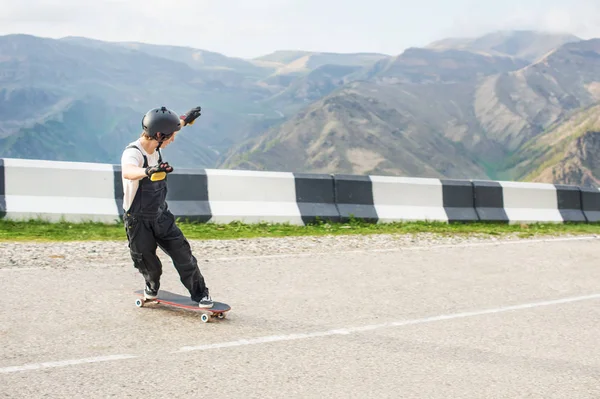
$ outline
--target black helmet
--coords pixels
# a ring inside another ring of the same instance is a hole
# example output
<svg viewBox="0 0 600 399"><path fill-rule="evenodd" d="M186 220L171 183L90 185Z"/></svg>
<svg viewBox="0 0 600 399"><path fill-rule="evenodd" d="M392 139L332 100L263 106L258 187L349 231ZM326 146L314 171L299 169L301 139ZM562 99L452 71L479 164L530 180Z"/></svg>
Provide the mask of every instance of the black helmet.
<svg viewBox="0 0 600 399"><path fill-rule="evenodd" d="M158 132L162 133L163 138L168 138L175 132L181 130L181 119L176 113L164 107L159 108L155 108L147 112L142 119L142 126L144 131L152 138L156 138Z"/></svg>

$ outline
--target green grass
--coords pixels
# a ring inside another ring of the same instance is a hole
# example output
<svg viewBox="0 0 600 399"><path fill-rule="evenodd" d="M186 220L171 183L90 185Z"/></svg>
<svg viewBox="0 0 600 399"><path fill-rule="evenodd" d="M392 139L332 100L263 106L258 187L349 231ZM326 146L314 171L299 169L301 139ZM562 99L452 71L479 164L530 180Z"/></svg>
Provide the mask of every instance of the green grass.
<svg viewBox="0 0 600 399"><path fill-rule="evenodd" d="M433 233L440 235L462 235L504 236L510 234L515 234L520 237L524 237L565 234L600 234L600 224L546 224L512 225L489 223L448 224L437 222L415 222L380 224L370 224L358 221L342 224L321 223L308 226L297 226L285 224L254 224L232 223L223 225L198 223L191 223L180 221L178 225L189 239L230 239L264 237L344 235L397 234ZM0 241L69 241L92 240L126 240L125 230L121 223L108 224L94 223L76 223L62 222L52 223L36 220L18 222L0 219Z"/></svg>

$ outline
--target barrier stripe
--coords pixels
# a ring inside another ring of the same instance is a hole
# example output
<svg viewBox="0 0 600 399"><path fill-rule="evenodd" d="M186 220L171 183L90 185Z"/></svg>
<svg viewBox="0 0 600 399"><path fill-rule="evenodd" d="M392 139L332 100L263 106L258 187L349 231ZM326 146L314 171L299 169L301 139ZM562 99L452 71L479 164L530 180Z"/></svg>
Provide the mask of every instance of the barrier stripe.
<svg viewBox="0 0 600 399"><path fill-rule="evenodd" d="M508 223L509 219L504 207L503 187L499 182L491 181L473 181L474 193L474 203L476 212L480 221L484 221L501 222Z"/></svg>
<svg viewBox="0 0 600 399"><path fill-rule="evenodd" d="M543 183L530 183L506 181L501 181L503 192L504 209L508 217L510 223L528 223L543 222L550 223L563 221L561 214L558 209L558 202L556 189L553 184Z"/></svg>
<svg viewBox="0 0 600 399"><path fill-rule="evenodd" d="M422 220L447 222L492 221L505 223L536 222L600 222L600 189L557 184L477 180L465 180L384 176L371 176L212 169L177 169L169 176L167 200L170 209L177 218L204 223L208 222L225 223L236 221L247 223L287 223L301 225L313 223L319 219L328 222L348 222L351 216L369 223ZM54 222L62 218L69 221L91 220L113 222L122 218L123 188L120 165L74 162L16 159L0 159L0 218L15 219L43 218Z"/></svg>
<svg viewBox="0 0 600 399"><path fill-rule="evenodd" d="M314 223L318 220L335 223L340 221L339 211L335 203L335 197L334 180L332 175L324 174L294 173L296 200L301 216L303 223L308 224Z"/></svg>
<svg viewBox="0 0 600 399"><path fill-rule="evenodd" d="M441 179L443 195L443 207L449 223L455 222L478 221L478 216L475 208L474 199L474 188L471 181L463 180Z"/></svg>
<svg viewBox="0 0 600 399"><path fill-rule="evenodd" d="M383 176L371 176L374 206L378 216L378 223L426 220L427 221L448 221L447 215L443 206L443 190L441 182L437 179L431 178L418 178Z"/></svg>
<svg viewBox="0 0 600 399"><path fill-rule="evenodd" d="M557 200L558 210L564 222L586 222L587 220L582 208L582 200L580 187L557 184L555 184L557 195Z"/></svg>
<svg viewBox="0 0 600 399"><path fill-rule="evenodd" d="M208 178L205 170L177 169L168 175L168 190L166 199L169 209L173 214L182 219L196 222L205 223L209 221L212 216L208 190Z"/></svg>
<svg viewBox="0 0 600 399"><path fill-rule="evenodd" d="M62 219L79 222L84 221L113 222L118 219L118 212L115 202L114 189L114 177L112 165L95 163L18 159L4 159L4 173L6 217L12 219L22 219L39 218L51 221L58 221Z"/></svg>
<svg viewBox="0 0 600 399"><path fill-rule="evenodd" d="M250 223L288 223L294 225L303 225L300 211L296 200L295 182L294 175L289 172L272 172L233 170L206 169L208 181L208 196L210 203L212 216L210 221L217 223L229 223L235 221Z"/></svg>
<svg viewBox="0 0 600 399"><path fill-rule="evenodd" d="M112 165L113 173L113 188L115 204L117 211L119 219L122 223L123 217L124 212L123 207L123 202L124 190L121 171L121 165Z"/></svg>
<svg viewBox="0 0 600 399"><path fill-rule="evenodd" d="M379 218L374 203L373 197L372 182L369 176L345 175L334 175L336 199L340 216L340 221L344 223L348 222L351 216L369 223L377 223Z"/></svg>
<svg viewBox="0 0 600 399"><path fill-rule="evenodd" d="M585 187L580 188L582 196L582 206L584 214L588 222L593 223L600 222L600 189L597 188Z"/></svg>
<svg viewBox="0 0 600 399"><path fill-rule="evenodd" d="M5 177L4 160L0 158L0 219L4 218L6 215L7 211L5 197L6 190L5 189Z"/></svg>

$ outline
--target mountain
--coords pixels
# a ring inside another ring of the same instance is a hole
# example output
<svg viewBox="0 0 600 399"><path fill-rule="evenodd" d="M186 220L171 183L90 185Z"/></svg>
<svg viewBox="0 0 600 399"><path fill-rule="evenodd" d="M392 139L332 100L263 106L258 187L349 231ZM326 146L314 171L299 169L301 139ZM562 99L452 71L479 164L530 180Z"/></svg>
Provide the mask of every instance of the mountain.
<svg viewBox="0 0 600 399"><path fill-rule="evenodd" d="M492 159L501 170L502 160L519 149L522 145L536 137L553 124L575 111L593 104L600 100L600 38L572 43L568 43L551 52L539 61L519 70L490 76L482 80L477 86L473 106L476 117L482 129L482 139L467 145L473 152L484 153L497 149Z"/></svg>
<svg viewBox="0 0 600 399"><path fill-rule="evenodd" d="M121 152L127 144L137 139L140 133L140 115L132 109L109 105L103 101L91 97L74 100L64 105L61 110L41 123L34 123L21 129L16 133L0 138L0 153L2 157L82 162L119 163ZM184 157L192 164L213 164L217 158L217 153L202 146L197 137L182 131L168 150L168 159L180 159ZM85 133L81 134L84 126Z"/></svg>
<svg viewBox="0 0 600 399"><path fill-rule="evenodd" d="M232 168L330 173L377 174L417 176L485 177L484 171L468 157L461 144L454 142L443 136L443 128L453 126L458 130L464 130L468 126L455 124L464 111L452 104L460 96L463 104L470 96L470 90L459 84L440 90L433 86L423 88L419 85L405 86L400 92L394 87L364 82L355 82L340 89L313 104L290 119L256 139L248 141L235 150L222 162L221 167Z"/></svg>
<svg viewBox="0 0 600 399"><path fill-rule="evenodd" d="M450 49L463 50L494 55L515 57L530 62L534 62L551 51L565 44L583 40L571 34L566 34L520 30L513 31L499 31L472 38L448 38L433 42L425 47L427 49Z"/></svg>
<svg viewBox="0 0 600 399"><path fill-rule="evenodd" d="M228 57L218 53L188 47L178 46L159 45L135 42L106 42L98 40L79 37L68 36L59 40L65 42L90 47L94 47L110 51L115 51L120 47L126 52L132 53L141 52L149 55L183 63L195 69L206 71L212 71L225 70L234 71L238 74L244 76L264 77L272 72L273 68L260 67L249 61L243 59L232 57Z"/></svg>
<svg viewBox="0 0 600 399"><path fill-rule="evenodd" d="M278 109L282 114L291 115L298 111L305 106L310 104L324 97L336 89L351 81L347 78L351 76L356 72L362 70L362 67L349 65L333 65L327 64L318 67L312 71L291 81L288 85L271 97L265 100L264 103Z"/></svg>
<svg viewBox="0 0 600 399"><path fill-rule="evenodd" d="M303 61L290 61L305 64L300 72L283 85L265 83L268 78L282 72L286 65L270 66L262 65L255 60L246 60L194 48L126 42L107 42L79 37L66 37L58 40L19 34L0 37L0 139L16 134L31 135L30 128L71 131L72 126L60 126L63 117L76 102L80 108L95 104L116 113L115 118L129 119L136 112L138 122L147 110L163 105L182 113L199 104L204 108L201 122L185 129L192 142L181 139L182 145L196 149L201 156L182 151L177 163L184 167L215 167L218 157L236 143L260 133L272 125L280 122L286 113L295 111L307 101L315 100L330 90L325 83L318 83L312 79L323 80L322 71L348 65L368 65L370 55L355 54L308 53ZM24 139L13 139L4 142L0 156L28 156L21 146L11 147ZM275 97L293 83L292 89L307 94L290 97L291 108ZM139 136L140 123L128 125L128 130L120 132L128 139ZM57 159L72 159L58 145L46 156ZM82 119L78 127L82 135L91 129ZM99 151L92 159L107 159ZM344 64L339 66L324 63L338 61ZM110 161L117 162L119 154L114 154Z"/></svg>
<svg viewBox="0 0 600 399"><path fill-rule="evenodd" d="M563 155L554 165L550 165L541 171L537 176L527 177L528 180L536 182L556 183L578 185L586 187L600 187L600 160L598 156L600 149L600 129L586 131L574 140L570 142Z"/></svg>
<svg viewBox="0 0 600 399"><path fill-rule="evenodd" d="M107 42L79 37L48 39L27 35L0 36L0 156L118 163L123 146L139 137L143 112L162 104L181 113L198 104L204 109L200 121L185 129L168 151L170 160L179 167L261 169L306 172L400 175L419 177L481 178L593 183L599 178L596 157L598 127L591 116L600 102L600 39L583 40L571 35L527 31L493 32L476 38L453 38L440 40L422 48L409 48L398 55L301 51L279 51L252 59L243 59L195 48L128 42Z"/></svg>
<svg viewBox="0 0 600 399"><path fill-rule="evenodd" d="M337 68L353 68L357 69L369 67L378 61L389 58L390 56L377 53L341 53L319 52L297 51L278 51L271 54L256 58L252 61L258 65L275 68L274 72L260 82L260 84L275 88L275 90L284 90L310 74L319 70Z"/></svg>
<svg viewBox="0 0 600 399"><path fill-rule="evenodd" d="M399 56L379 61L371 67L358 71L356 76L283 123L272 127L264 135L247 141L231 150L220 165L224 167L251 169L291 170L308 172L389 174L428 177L473 178L527 178L528 174L518 174L509 160L527 143L533 142L549 128L564 121L575 112L600 100L600 39L566 42L534 63L506 55L492 55L456 49L409 49Z"/></svg>
<svg viewBox="0 0 600 399"><path fill-rule="evenodd" d="M450 49L446 50L435 50L415 48L409 48L399 56L381 60L372 67L361 73L356 79L364 79L386 84L417 83L421 84L467 82L480 77L496 74L501 72L517 70L528 65L526 61L503 56L494 56L467 51Z"/></svg>
<svg viewBox="0 0 600 399"><path fill-rule="evenodd" d="M254 63L265 65L269 65L277 67L276 73L281 74L296 72L309 72L325 65L358 66L368 66L379 60L390 57L389 55L377 53L342 53L320 52L298 51L277 51L273 53L253 59Z"/></svg>
<svg viewBox="0 0 600 399"><path fill-rule="evenodd" d="M116 118L129 118L135 111L137 124L122 132L126 138L136 138L141 130L140 119L147 110L163 105L182 113L199 104L204 108L202 122L186 129L186 135L203 130L193 141L201 153L214 155L202 157L209 163L197 164L198 156L184 154L179 163L185 167L213 166L220 151L225 151L257 123L257 117L261 123L270 118L278 120L281 116L255 102L272 94L258 85L246 85L245 71L232 71L243 78L226 80L221 72L214 72L215 65L195 68L184 62L175 60L168 56L156 56L118 44L80 39L60 40L40 38L28 35L10 35L0 37L0 102L3 106L0 135L7 137L37 124L44 125L49 118L58 124L70 104L86 99L79 104L100 104L116 113ZM4 141L2 156L20 156L19 148L7 148L15 140ZM92 128L85 120L80 120L77 134L84 135ZM60 147L55 147L55 159L63 159L66 155ZM110 160L118 162L119 153ZM246 63L250 69L255 68L252 63ZM54 124L47 129L58 128Z"/></svg>
<svg viewBox="0 0 600 399"><path fill-rule="evenodd" d="M600 102L593 105L574 112L567 117L552 125L535 139L531 140L519 149L507 162L509 173L521 180L552 183L577 184L585 186L600 186Z"/></svg>

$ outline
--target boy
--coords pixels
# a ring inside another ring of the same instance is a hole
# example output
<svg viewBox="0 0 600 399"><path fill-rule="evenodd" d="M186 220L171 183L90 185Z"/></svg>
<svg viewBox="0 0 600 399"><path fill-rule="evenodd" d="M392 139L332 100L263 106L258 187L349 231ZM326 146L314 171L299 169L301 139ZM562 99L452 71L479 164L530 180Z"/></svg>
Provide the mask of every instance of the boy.
<svg viewBox="0 0 600 399"><path fill-rule="evenodd" d="M200 308L209 308L214 305L189 243L175 223L175 217L170 211L166 202L167 188L167 174L174 170L170 165L162 160L160 148L165 148L173 142L178 131L184 126L192 124L200 114L200 107L196 107L181 117L165 107L149 110L142 119L143 131L139 139L127 146L122 155L121 161L124 196L123 200L124 220L131 256L135 266L145 279L145 298L150 299L156 298L160 285L160 279L162 272L162 264L156 254L157 245L164 250L171 258L183 284L188 290L193 301L198 302Z"/></svg>

